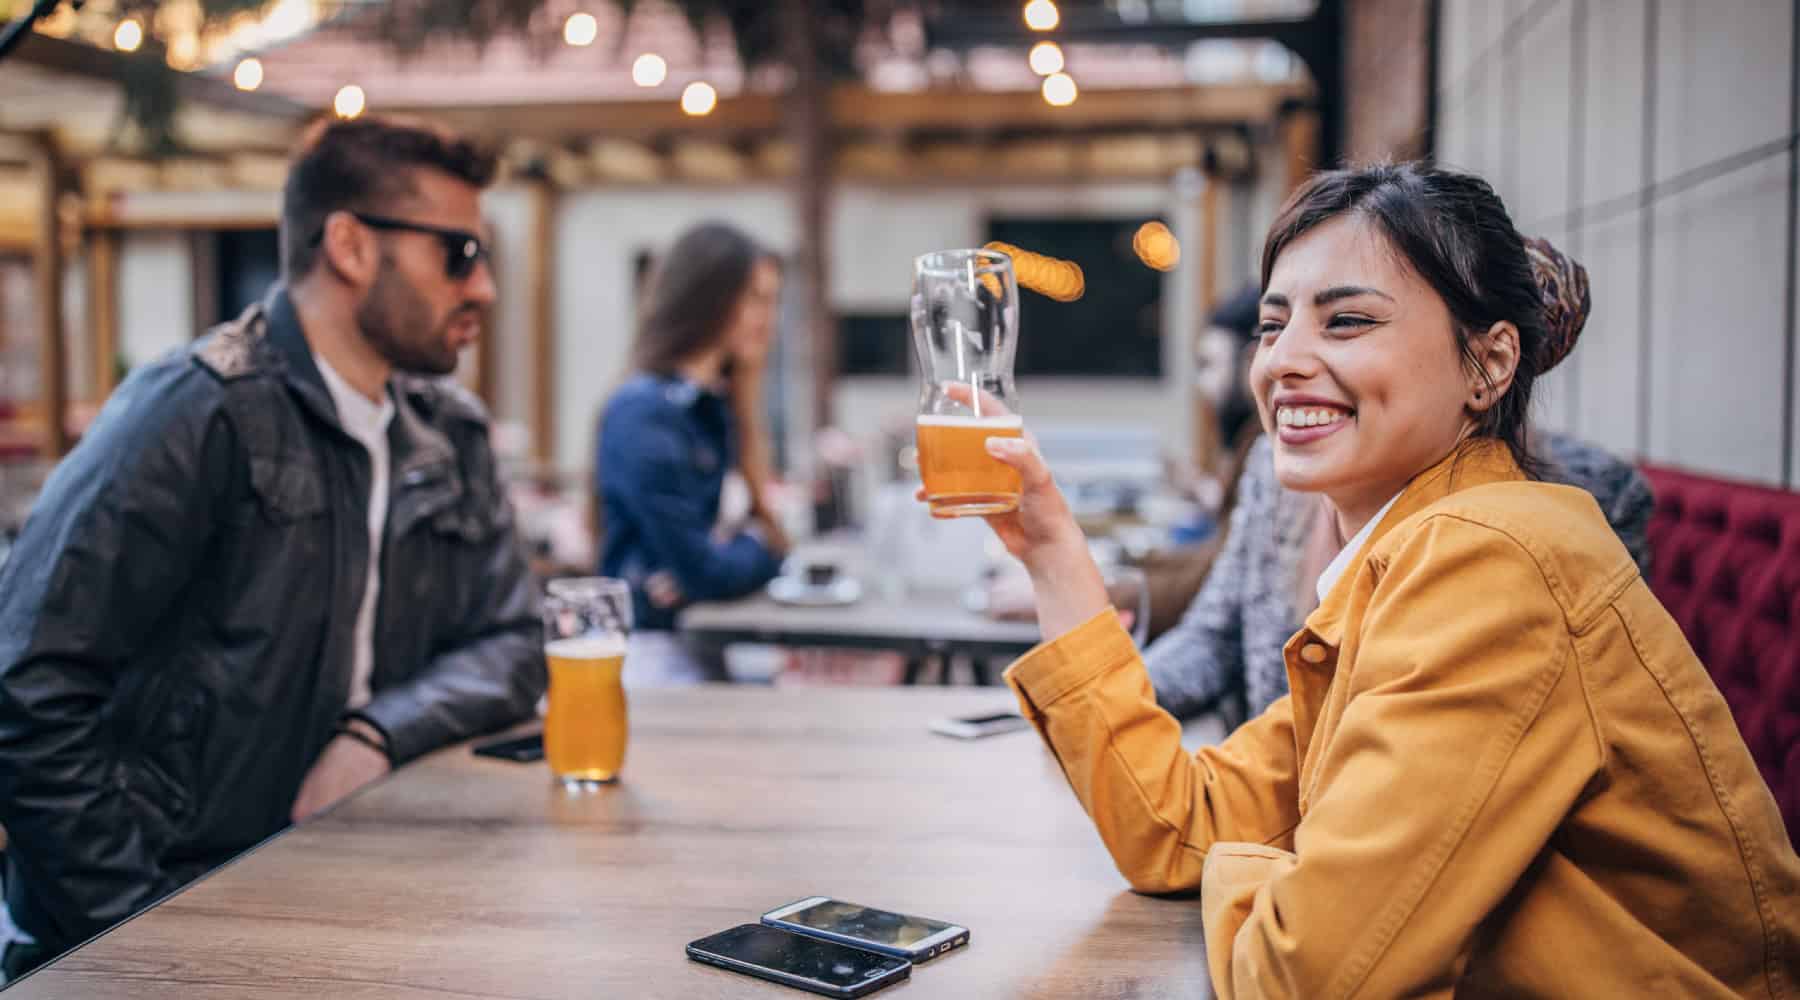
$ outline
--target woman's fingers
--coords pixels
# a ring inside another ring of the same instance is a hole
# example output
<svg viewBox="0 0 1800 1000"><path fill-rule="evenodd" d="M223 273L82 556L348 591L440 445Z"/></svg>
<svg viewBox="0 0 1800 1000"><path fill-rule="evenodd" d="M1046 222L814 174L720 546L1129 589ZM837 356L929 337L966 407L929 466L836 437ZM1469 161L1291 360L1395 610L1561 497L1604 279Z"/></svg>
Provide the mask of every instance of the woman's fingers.
<svg viewBox="0 0 1800 1000"><path fill-rule="evenodd" d="M976 390L971 384L962 382L945 382L942 386L946 396L951 400L969 407L982 417L1011 416L1011 411L997 397L985 390Z"/></svg>
<svg viewBox="0 0 1800 1000"><path fill-rule="evenodd" d="M1037 448L1034 440L1027 437L996 437L986 438L986 449L991 456L1019 472L1023 488L1027 493L1037 491L1048 485L1052 478L1049 470Z"/></svg>

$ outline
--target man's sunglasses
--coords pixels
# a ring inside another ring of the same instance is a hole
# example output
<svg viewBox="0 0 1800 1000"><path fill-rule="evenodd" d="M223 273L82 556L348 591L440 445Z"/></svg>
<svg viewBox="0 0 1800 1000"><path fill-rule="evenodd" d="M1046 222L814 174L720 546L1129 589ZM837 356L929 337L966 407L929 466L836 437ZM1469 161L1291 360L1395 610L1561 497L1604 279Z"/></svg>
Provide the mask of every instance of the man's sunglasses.
<svg viewBox="0 0 1800 1000"><path fill-rule="evenodd" d="M434 236L440 241L446 253L445 274L452 281L462 281L472 274L478 262L488 255L488 251L479 236L466 231L413 222L369 213L350 211L351 216L369 227L382 230L416 232ZM322 242L324 233L322 229L313 241L315 245Z"/></svg>

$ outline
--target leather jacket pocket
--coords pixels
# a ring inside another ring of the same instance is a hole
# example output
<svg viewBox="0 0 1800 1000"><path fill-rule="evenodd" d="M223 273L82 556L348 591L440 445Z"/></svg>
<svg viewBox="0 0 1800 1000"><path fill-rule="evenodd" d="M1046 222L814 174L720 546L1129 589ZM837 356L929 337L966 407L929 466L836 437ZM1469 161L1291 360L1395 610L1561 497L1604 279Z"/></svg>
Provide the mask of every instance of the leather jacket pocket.
<svg viewBox="0 0 1800 1000"><path fill-rule="evenodd" d="M250 461L251 487L266 518L277 523L289 522L318 516L324 513L327 505L324 485L312 458L302 453L279 457L252 455Z"/></svg>
<svg viewBox="0 0 1800 1000"><path fill-rule="evenodd" d="M150 679L132 711L131 736L121 755L124 783L153 818L161 822L160 839L166 845L180 839L193 816L200 783L200 754L210 722L214 697L206 688L188 679L165 675Z"/></svg>

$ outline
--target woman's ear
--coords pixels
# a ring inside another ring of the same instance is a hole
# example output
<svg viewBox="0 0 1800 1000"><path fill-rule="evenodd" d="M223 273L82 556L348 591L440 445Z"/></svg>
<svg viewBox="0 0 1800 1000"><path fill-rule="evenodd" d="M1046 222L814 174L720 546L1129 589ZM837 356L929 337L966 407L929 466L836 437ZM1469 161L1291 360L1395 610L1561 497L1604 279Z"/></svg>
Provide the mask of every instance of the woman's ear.
<svg viewBox="0 0 1800 1000"><path fill-rule="evenodd" d="M1520 341L1518 328L1510 321L1498 321L1482 334L1476 337L1471 345L1475 358L1475 364L1471 379L1469 407L1476 412L1485 412L1507 393L1517 369L1520 357Z"/></svg>

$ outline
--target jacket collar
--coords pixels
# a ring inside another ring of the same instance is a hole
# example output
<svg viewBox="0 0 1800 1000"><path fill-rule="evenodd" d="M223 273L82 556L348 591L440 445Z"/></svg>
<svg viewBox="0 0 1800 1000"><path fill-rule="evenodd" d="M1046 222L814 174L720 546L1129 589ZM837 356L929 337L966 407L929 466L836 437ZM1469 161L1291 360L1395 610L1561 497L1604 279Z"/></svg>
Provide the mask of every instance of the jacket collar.
<svg viewBox="0 0 1800 1000"><path fill-rule="evenodd" d="M1380 519L1357 555L1357 561L1398 525L1442 499L1462 490L1497 482L1522 480L1526 478L1504 442L1491 438L1470 438L1461 443L1436 464L1411 480ZM1304 629L1335 649L1341 645L1344 619L1356 574L1354 560L1321 603L1305 620Z"/></svg>
<svg viewBox="0 0 1800 1000"><path fill-rule="evenodd" d="M290 389L313 414L335 429L342 430L342 426L324 380L315 362L298 314L284 283L277 283L270 291L264 302L267 329L266 340L283 366L283 377Z"/></svg>
<svg viewBox="0 0 1800 1000"><path fill-rule="evenodd" d="M447 489L455 496L462 492L460 480L455 475L455 449L446 435L432 424L433 392L427 379L397 374L393 377L395 416L388 426L394 485L401 489L441 478L448 480ZM298 313L284 284L274 285L264 302L268 343L283 366L283 376L292 392L313 414L332 428L347 435L305 335Z"/></svg>

